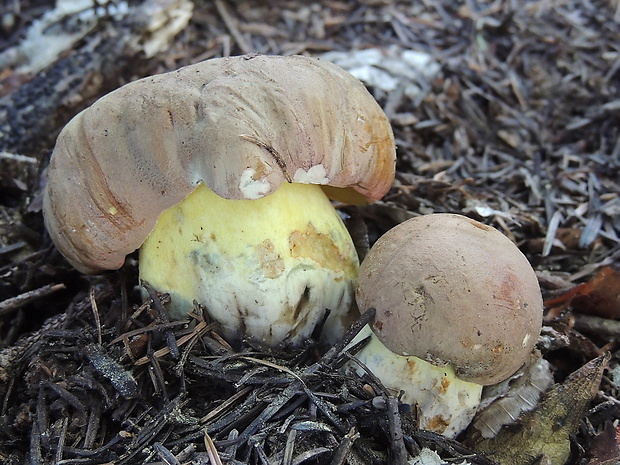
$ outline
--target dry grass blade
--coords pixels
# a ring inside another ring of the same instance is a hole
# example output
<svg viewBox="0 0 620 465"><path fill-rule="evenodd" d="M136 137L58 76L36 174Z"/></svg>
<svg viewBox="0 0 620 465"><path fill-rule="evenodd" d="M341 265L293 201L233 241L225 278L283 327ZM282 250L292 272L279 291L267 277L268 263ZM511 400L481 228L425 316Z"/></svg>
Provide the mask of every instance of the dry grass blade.
<svg viewBox="0 0 620 465"><path fill-rule="evenodd" d="M210 464L215 465L222 465L222 462L219 456L219 454L212 440L206 431L204 437L205 446L206 448L210 463Z"/></svg>

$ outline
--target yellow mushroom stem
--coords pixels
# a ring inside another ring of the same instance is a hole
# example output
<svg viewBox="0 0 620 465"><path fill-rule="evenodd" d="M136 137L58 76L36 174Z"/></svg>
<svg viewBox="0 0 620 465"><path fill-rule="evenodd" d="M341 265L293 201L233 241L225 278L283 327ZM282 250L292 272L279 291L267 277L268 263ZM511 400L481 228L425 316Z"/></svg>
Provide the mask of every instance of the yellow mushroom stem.
<svg viewBox="0 0 620 465"><path fill-rule="evenodd" d="M140 277L156 289L170 293L172 301L169 308L172 317L182 317L192 308L194 300L204 305L212 318L220 323L225 337L235 339L250 337L272 347L281 343L297 344L309 337L329 308L330 314L322 335L327 342L338 340L355 316L351 312L359 262L350 236L340 217L319 185L290 183L281 185L274 193L257 200L229 200L221 198L202 184L184 200L161 215L154 230L140 249Z"/></svg>
<svg viewBox="0 0 620 465"><path fill-rule="evenodd" d="M387 349L367 324L353 340L348 347L370 336L369 342L354 357L371 371L386 387L394 391L395 395L403 391L401 401L419 410L419 428L430 430L453 438L468 426L477 410L481 398L482 386L478 384L461 380L456 375L452 365L436 366L414 356L404 356L396 354ZM351 363L350 367L354 368L360 375L364 371L355 363Z"/></svg>

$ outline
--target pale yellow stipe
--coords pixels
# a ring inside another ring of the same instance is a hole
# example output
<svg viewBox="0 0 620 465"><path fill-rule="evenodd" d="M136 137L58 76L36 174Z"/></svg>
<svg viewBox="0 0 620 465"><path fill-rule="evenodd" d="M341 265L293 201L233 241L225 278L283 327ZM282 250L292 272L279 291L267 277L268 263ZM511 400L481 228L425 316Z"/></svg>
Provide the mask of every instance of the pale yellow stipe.
<svg viewBox="0 0 620 465"><path fill-rule="evenodd" d="M369 342L354 357L380 379L382 383L396 395L402 390L401 401L419 409L419 428L430 430L454 438L470 424L480 402L482 390L481 385L459 379L451 365L436 366L414 356L404 356L396 354L387 349L374 334L367 324L351 342L350 347L369 336ZM351 363L352 368L363 374L363 370L357 364Z"/></svg>
<svg viewBox="0 0 620 465"><path fill-rule="evenodd" d="M222 325L225 336L233 338L251 337L272 346L282 343L298 343L309 336L328 308L331 312L324 333L327 340L333 342L340 337L354 316L351 312L354 285L357 275L358 259L350 236L338 214L319 186L293 183L283 185L269 196L255 200L229 200L219 197L202 184L183 201L162 214L155 229L140 249L140 277L157 289L171 294L170 310L173 317L181 317L192 308L193 299L205 305L210 315Z"/></svg>

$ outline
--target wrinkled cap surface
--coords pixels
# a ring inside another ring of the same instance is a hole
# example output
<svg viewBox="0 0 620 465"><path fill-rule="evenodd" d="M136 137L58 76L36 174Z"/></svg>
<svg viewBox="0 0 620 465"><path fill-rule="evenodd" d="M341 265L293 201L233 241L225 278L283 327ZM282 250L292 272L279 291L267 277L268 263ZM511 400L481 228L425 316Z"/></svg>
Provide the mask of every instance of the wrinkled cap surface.
<svg viewBox="0 0 620 465"><path fill-rule="evenodd" d="M202 182L220 196L230 199L256 199L274 192L283 181L325 185L327 194L357 202L378 200L387 192L394 178L395 148L391 127L381 108L361 83L336 65L316 59L298 56L242 56L209 60L168 73L150 77L128 84L105 96L72 119L60 134L50 162L44 200L44 214L46 225L55 244L72 265L86 273L121 267L126 255L139 248L154 227L161 213L182 200Z"/></svg>
<svg viewBox="0 0 620 465"><path fill-rule="evenodd" d="M459 378L484 385L500 382L516 372L527 359L537 340L542 324L542 297L536 275L526 258L508 238L495 229L461 215L447 214L431 214L407 220L389 231L376 242L360 266L356 296L361 311L374 307L377 311L372 328L379 338L392 352L401 355L412 355L437 365L452 363Z"/></svg>

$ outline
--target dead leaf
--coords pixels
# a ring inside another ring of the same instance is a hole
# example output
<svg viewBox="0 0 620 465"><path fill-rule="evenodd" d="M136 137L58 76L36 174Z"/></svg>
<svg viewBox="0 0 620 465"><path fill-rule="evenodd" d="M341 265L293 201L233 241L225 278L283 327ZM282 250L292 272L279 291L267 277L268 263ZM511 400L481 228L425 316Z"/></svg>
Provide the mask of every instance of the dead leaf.
<svg viewBox="0 0 620 465"><path fill-rule="evenodd" d="M594 278L571 289L559 297L545 301L545 305L550 309L563 309L570 306L575 312L597 316L610 319L616 319L620 318L620 273L608 266L600 271Z"/></svg>
<svg viewBox="0 0 620 465"><path fill-rule="evenodd" d="M618 442L620 431L619 427L615 427L611 421L608 421L605 425L603 431L594 437L591 442L587 456L589 459L586 465L615 465L620 463L620 446Z"/></svg>
<svg viewBox="0 0 620 465"><path fill-rule="evenodd" d="M575 228L564 228L558 227L556 232L552 250L554 251L563 250L575 250L579 249L579 242L582 235L582 230ZM534 238L526 242L528 251L532 253L542 253L545 243L545 238Z"/></svg>
<svg viewBox="0 0 620 465"><path fill-rule="evenodd" d="M491 438L497 435L503 425L510 424L524 412L534 410L538 405L541 394L553 384L553 375L548 361L544 359L538 351L533 351L527 363L516 373L508 379L495 385L486 387L483 391L482 400L477 412L466 433L472 437L478 434L485 438Z"/></svg>
<svg viewBox="0 0 620 465"><path fill-rule="evenodd" d="M553 385L544 395L538 407L534 411L523 413L516 422L503 428L494 438L474 440L470 447L477 452L486 454L492 460L501 465L530 465L542 459L551 465L564 465L569 458L571 449L570 436L576 433L585 414L588 404L598 390L603 372L610 358L608 353L591 361L570 375L563 383Z"/></svg>

